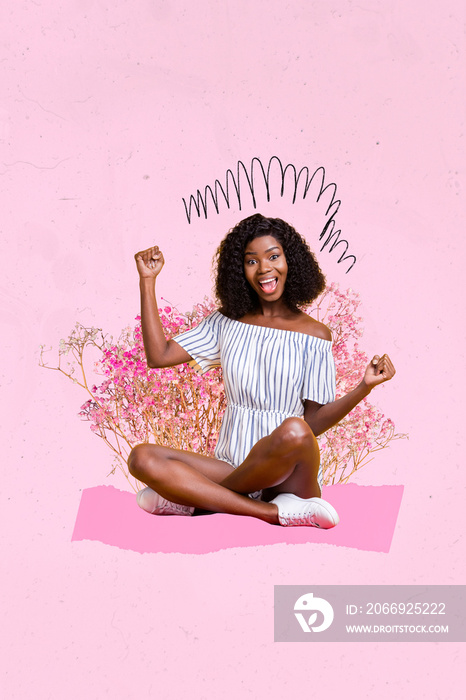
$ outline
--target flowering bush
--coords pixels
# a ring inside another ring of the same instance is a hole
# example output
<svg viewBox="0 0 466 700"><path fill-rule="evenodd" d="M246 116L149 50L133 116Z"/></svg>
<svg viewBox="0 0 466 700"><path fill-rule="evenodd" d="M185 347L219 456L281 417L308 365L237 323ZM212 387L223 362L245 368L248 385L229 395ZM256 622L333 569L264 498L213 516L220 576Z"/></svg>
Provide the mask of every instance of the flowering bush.
<svg viewBox="0 0 466 700"><path fill-rule="evenodd" d="M225 406L221 369L214 369L201 376L186 365L160 369L148 369L143 344L141 326L139 322L134 329L126 328L116 341L103 335L101 330L77 324L68 339L60 341L58 367L51 367L45 363L43 347L41 353L41 366L59 371L87 391L89 398L81 407L79 415L91 423L90 427L114 452L117 464L136 491L140 486L129 477L126 464L129 453L135 444L147 442L213 455ZM393 422L365 399L337 425L320 438L324 483L346 482L353 473L367 462L372 453L386 446L389 441L403 436L395 435ZM356 313L360 302L358 296L350 290L342 292L332 283L309 312L331 328L334 340L334 352L337 374L338 397L346 393L360 381L369 360L356 343L361 336L360 319ZM171 338L194 326L215 309L214 303L207 299L190 313L181 314L169 304L158 310L167 337ZM91 373L85 366L85 359L92 348L98 353L93 372L100 378L91 383Z"/></svg>
<svg viewBox="0 0 466 700"><path fill-rule="evenodd" d="M324 484L346 483L356 471L373 459L373 453L385 448L391 440L407 437L406 435L395 434L395 424L366 398L335 426L318 438L321 454ZM359 348L358 341L364 332L361 326L362 319L357 313L360 302L359 295L350 289L344 292L339 290L338 285L331 283L318 299L316 305L308 311L312 316L326 324L332 331L334 356L336 369L336 399L349 392L360 382L369 361L367 355Z"/></svg>

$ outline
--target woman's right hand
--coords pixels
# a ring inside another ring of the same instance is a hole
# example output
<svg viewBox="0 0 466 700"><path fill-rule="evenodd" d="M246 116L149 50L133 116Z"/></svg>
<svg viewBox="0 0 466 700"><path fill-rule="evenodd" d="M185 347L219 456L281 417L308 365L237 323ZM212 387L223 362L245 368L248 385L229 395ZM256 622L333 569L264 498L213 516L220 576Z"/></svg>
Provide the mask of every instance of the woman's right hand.
<svg viewBox="0 0 466 700"><path fill-rule="evenodd" d="M141 279L146 278L156 278L162 269L164 264L164 260L162 252L159 250L158 246L154 246L144 251L141 251L135 254L135 259L138 271Z"/></svg>

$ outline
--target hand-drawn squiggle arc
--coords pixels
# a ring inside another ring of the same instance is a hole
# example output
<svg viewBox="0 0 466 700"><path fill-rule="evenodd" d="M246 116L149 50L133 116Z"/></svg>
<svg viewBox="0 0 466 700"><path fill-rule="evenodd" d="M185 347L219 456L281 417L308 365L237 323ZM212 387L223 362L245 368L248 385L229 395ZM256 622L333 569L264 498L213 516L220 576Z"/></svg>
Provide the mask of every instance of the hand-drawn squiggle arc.
<svg viewBox="0 0 466 700"><path fill-rule="evenodd" d="M349 246L347 239L340 239L341 229L335 230L336 226L334 218L339 209L341 201L336 199L337 186L333 182L325 185L325 167L319 166L311 175L307 166L301 168L298 173L294 164L289 164L284 167L280 159L276 156L272 156L266 169L258 157L252 158L249 172L241 160L237 161L236 176L230 168L226 170L224 187L217 178L212 189L208 184L204 189L204 194L198 189L195 195L190 195L188 202L182 198L188 223L192 222L193 206L199 218L202 214L207 219L209 200L218 215L219 211L219 197L222 197L228 209L230 208L231 192L232 186L240 212L247 193L251 196L253 207L257 209L256 196L258 185L264 183L268 203L270 200L270 189L271 167L275 161L278 165L281 178L280 197L284 196L287 171L291 171L294 182L294 187L292 203L296 201L300 179L305 178L302 198L305 199L316 177L318 189L315 202L318 202L327 190L333 188L330 203L325 212L328 219L318 239L323 242L321 252L330 244L328 252L332 252L337 246L343 244L346 248L339 258L338 263L352 259L353 261L346 271L348 273L356 263L356 256L347 254ZM260 171L258 184L254 178L258 167ZM242 183L247 186L246 195L241 190Z"/></svg>

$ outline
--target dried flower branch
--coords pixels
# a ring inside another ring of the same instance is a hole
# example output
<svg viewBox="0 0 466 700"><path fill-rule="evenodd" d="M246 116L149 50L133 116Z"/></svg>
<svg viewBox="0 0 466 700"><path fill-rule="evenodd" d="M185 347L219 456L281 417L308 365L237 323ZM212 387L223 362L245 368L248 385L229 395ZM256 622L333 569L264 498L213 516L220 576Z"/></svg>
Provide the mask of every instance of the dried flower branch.
<svg viewBox="0 0 466 700"><path fill-rule="evenodd" d="M81 407L79 415L91 423L91 430L102 439L114 453L116 464L110 473L118 466L135 491L141 486L129 476L126 464L129 453L135 444L146 442L213 455L225 407L221 369L214 369L201 376L186 365L160 369L149 369L146 362L139 316L135 329L125 328L116 342L104 335L100 329L84 327L78 323L68 338L60 341L58 365L54 368L46 363L42 347L40 361L41 366L58 371L83 388L89 397ZM324 483L346 483L355 472L371 460L373 454L404 435L395 434L393 423L366 399L336 426L320 437ZM359 382L368 362L367 356L359 349L358 341L362 334L357 310L360 303L358 295L350 290L342 292L332 283L309 312L330 327L334 341L334 353L337 375L337 397L343 395ZM216 308L214 303L206 299L189 313L183 315L169 304L159 310L166 337L171 338L193 327ZM98 355L93 370L99 379L92 383L89 370L85 366L85 358L93 352Z"/></svg>

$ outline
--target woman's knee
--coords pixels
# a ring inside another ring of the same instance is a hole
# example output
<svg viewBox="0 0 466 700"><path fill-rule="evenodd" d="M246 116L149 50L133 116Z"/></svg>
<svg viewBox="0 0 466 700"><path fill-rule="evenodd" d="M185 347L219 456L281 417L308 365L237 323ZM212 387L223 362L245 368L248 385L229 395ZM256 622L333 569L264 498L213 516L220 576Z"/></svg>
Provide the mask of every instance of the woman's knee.
<svg viewBox="0 0 466 700"><path fill-rule="evenodd" d="M291 417L284 420L282 424L273 432L274 444L274 448L288 451L302 448L307 449L316 444L316 439L309 425L303 420L297 417Z"/></svg>
<svg viewBox="0 0 466 700"><path fill-rule="evenodd" d="M154 469L159 461L157 458L157 446L150 444L141 444L134 447L131 452L128 459L128 469L131 475L141 481L145 481L145 477L149 475L154 476Z"/></svg>

